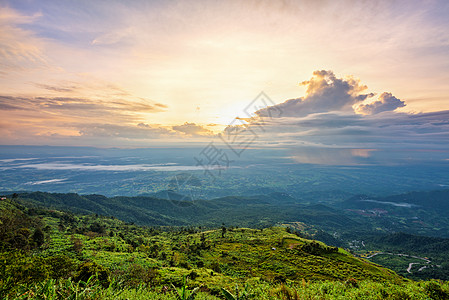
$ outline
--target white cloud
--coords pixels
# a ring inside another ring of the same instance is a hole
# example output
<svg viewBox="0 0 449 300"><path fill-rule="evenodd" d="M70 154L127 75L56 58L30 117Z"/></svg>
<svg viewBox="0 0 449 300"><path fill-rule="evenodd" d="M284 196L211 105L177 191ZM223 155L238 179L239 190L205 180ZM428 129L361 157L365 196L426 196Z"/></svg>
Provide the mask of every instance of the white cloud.
<svg viewBox="0 0 449 300"><path fill-rule="evenodd" d="M270 110L276 109L282 112L281 117L302 117L311 114L327 112L342 112L349 113L354 112L364 114L374 114L382 112L395 110L396 108L405 106L404 102L395 97L390 93L385 92L380 95L377 101L370 104L360 104L365 100L374 96L374 93L362 93L367 89L367 85L362 85L359 80L352 77L343 79L337 78L333 72L321 70L313 72L313 76L310 80L300 83L307 87L307 93L304 97L288 100L279 104L262 109L255 113L262 118L267 117L271 117Z"/></svg>
<svg viewBox="0 0 449 300"><path fill-rule="evenodd" d="M383 92L379 97L377 101L367 104L360 104L353 109L358 113L368 115L380 113L386 111L393 111L401 107L405 107L405 102L395 97L391 93Z"/></svg>

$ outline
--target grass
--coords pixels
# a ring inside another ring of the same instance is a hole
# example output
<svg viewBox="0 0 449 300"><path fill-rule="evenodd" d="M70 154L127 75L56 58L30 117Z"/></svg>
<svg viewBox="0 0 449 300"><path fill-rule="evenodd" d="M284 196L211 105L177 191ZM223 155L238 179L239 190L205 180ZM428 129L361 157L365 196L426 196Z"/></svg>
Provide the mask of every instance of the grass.
<svg viewBox="0 0 449 300"><path fill-rule="evenodd" d="M186 284L184 289L173 287L155 287L140 285L134 288L122 288L119 283L114 283L108 288L104 288L93 278L86 283L76 283L69 279L58 281L51 279L37 284L20 286L15 294L5 298L5 300L20 299L121 299L137 299L165 299L169 300L182 299L210 300L215 299L256 299L262 300L275 299L336 299L340 300L379 299L415 300L434 299L449 299L449 285L438 281L420 282L411 282L404 284L383 283L368 281L350 283L346 282L330 281L296 284L271 284L264 282L252 282L239 290L239 298L235 289L222 289L213 296L207 289L191 288Z"/></svg>

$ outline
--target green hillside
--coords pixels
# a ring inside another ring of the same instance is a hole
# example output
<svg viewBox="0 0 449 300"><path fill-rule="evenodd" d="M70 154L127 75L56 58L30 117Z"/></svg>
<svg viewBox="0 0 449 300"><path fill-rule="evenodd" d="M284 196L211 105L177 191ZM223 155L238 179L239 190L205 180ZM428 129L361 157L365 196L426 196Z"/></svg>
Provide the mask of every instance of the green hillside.
<svg viewBox="0 0 449 300"><path fill-rule="evenodd" d="M96 299L106 298L121 299L188 299L177 296L187 284L186 294L198 287L197 299L224 299L227 290L235 293L236 286L240 288L240 295L245 291L247 297L238 299L293 299L297 297L316 294L357 299L357 295L375 292L385 295L412 295L429 295L436 292L446 296L447 284L436 282L414 283L404 279L389 270L352 255L340 248L330 247L322 243L301 238L284 228L276 227L261 229L226 227L213 228L195 227L142 227L111 218L93 214L83 215L22 205L13 200L0 201L0 268L1 272L0 287L1 299Z"/></svg>

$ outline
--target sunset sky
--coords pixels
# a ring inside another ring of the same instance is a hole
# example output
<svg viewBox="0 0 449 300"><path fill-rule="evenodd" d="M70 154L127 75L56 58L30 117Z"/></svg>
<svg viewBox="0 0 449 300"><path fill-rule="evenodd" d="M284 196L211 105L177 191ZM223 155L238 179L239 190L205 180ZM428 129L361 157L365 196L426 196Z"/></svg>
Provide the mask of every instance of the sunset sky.
<svg viewBox="0 0 449 300"><path fill-rule="evenodd" d="M244 111L262 90L281 115L268 118L264 109L256 106L245 125L257 127L265 116L264 129L258 141L260 145L275 142L280 146L334 148L352 149L349 155L363 157L381 148L424 149L435 151L447 151L449 142L449 20L449 1L145 1L66 1L0 0L0 144L67 145L130 147L146 147L174 143L208 141L221 132L238 117L247 118Z"/></svg>

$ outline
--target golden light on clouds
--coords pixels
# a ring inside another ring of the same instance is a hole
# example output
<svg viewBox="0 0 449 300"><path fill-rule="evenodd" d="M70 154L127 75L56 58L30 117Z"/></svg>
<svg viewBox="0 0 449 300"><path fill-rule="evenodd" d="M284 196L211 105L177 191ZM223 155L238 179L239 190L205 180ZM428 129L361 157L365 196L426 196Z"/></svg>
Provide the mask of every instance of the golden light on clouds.
<svg viewBox="0 0 449 300"><path fill-rule="evenodd" d="M367 115L394 108L404 112L428 112L449 109L447 80L449 61L449 30L443 12L449 10L444 2L419 2L361 1L231 1L220 2L200 1L137 1L127 4L120 1L98 2L4 1L0 9L0 84L3 109L9 111L3 122L11 125L2 126L5 136L23 135L23 143L27 143L33 135L54 132L66 136L95 133L84 129L80 124L98 124L92 127L102 134L109 130L129 130L142 123L162 130L164 138L183 138L182 132L173 132L173 126L193 125L217 133L241 113L248 103L263 90L276 103L309 96L325 81L308 80L315 70L333 70L337 76L354 75L345 81L352 86L354 94L380 93L354 105L355 112ZM157 130L152 128L151 134L142 132L142 137L154 140Z"/></svg>

